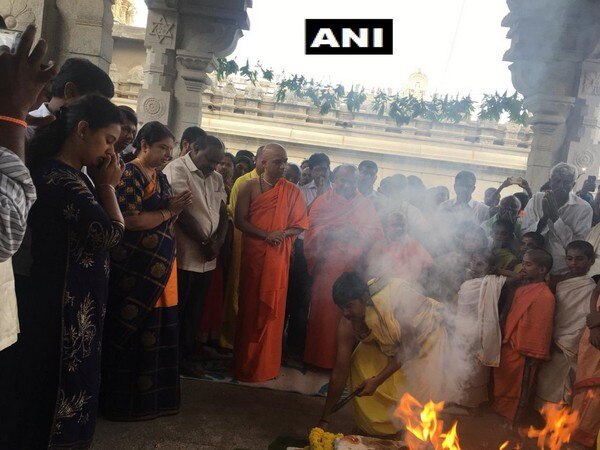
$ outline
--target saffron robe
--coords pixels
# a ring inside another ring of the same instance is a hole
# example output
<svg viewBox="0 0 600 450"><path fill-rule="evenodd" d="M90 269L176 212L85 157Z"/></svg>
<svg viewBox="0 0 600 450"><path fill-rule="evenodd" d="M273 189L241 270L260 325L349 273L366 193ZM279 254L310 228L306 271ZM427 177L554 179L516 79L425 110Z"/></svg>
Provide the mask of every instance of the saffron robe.
<svg viewBox="0 0 600 450"><path fill-rule="evenodd" d="M239 307L235 339L233 366L233 374L238 380L248 382L257 382L269 380L278 376L281 364L282 344L290 258L294 238L288 238L279 246L271 246L265 240L244 234L242 241L241 268L239 290ZM300 189L295 185L281 178L273 188L259 195L250 205L248 221L258 228L268 232L297 228L304 230L308 228L307 208Z"/></svg>
<svg viewBox="0 0 600 450"><path fill-rule="evenodd" d="M549 360L553 326L555 303L554 296L547 285L543 282L538 282L519 287L516 291L505 323L503 327L503 340L501 349L500 366L494 369L493 377L494 381L494 410L501 415L511 420L516 418L523 389L523 383L527 357L542 360ZM535 369L532 369L528 389L533 385L535 378Z"/></svg>
<svg viewBox="0 0 600 450"><path fill-rule="evenodd" d="M555 318L553 333L553 341L554 345L551 352L551 360L541 365L539 370L536 403L536 407L540 408L546 402L570 404L572 399L571 389L574 381L577 364L577 358L579 346L586 322L586 316L589 311L589 299L596 285L592 278L586 275L565 280L557 284Z"/></svg>
<svg viewBox="0 0 600 450"><path fill-rule="evenodd" d="M236 324L236 319L238 312L238 291L240 275L241 254L242 242L242 233L236 228L234 228L232 250L224 302L223 311L223 321L221 330L220 341L221 347L231 349L233 348L234 339ZM228 214L232 221L234 219L235 207L240 187L247 181L259 176L255 168L254 170L238 178L235 182L230 194L228 208Z"/></svg>
<svg viewBox="0 0 600 450"><path fill-rule="evenodd" d="M412 283L417 283L419 280L423 271L428 269L432 266L433 262L431 255L417 240L409 236L404 236L400 241L390 241L386 239L383 243L383 248L377 247L382 250L377 259L369 262L369 274L377 277L385 275L391 277L400 278Z"/></svg>
<svg viewBox="0 0 600 450"><path fill-rule="evenodd" d="M488 387L491 371L490 367L498 367L500 360L500 352L502 340L499 322L498 303L503 285L506 280L505 277L489 275L484 277L465 281L462 285L458 294L457 314L454 331L457 343L464 346L469 358L469 364L472 368L461 389L462 393L459 401L460 405L471 407L477 407L488 400Z"/></svg>
<svg viewBox="0 0 600 450"><path fill-rule="evenodd" d="M310 309L304 357L306 363L326 369L332 369L335 363L337 348L337 330L341 314L340 310L334 303L332 297L332 288L335 281L344 272L358 270L361 258L370 248L376 240L384 237L380 221L373 205L366 197L359 193L349 200L338 194L332 189L315 200L310 211L310 227L305 237L304 245L309 274L313 277L311 292Z"/></svg>
<svg viewBox="0 0 600 450"><path fill-rule="evenodd" d="M444 305L415 291L408 282L397 278L381 279L371 281L369 288L372 302L366 309L365 322L371 332L359 342L352 356L349 380L349 388L352 392L364 381L379 374L399 351L404 365L378 387L373 396L363 397L355 397L352 402L355 421L360 430L369 435L388 435L397 433L397 429L392 422L393 410L404 393L409 393L422 402L430 400L450 400L451 391L456 386L450 386L445 376L452 370L448 366L448 357L451 353L448 337L443 318Z"/></svg>
<svg viewBox="0 0 600 450"><path fill-rule="evenodd" d="M590 329L586 327L583 333L579 346L575 383L573 387L573 393L574 395L572 409L579 413L579 424L572 437L576 442L590 447L594 445L596 437L600 435L600 350L591 345L589 341L590 335ZM600 300L598 301L596 310L600 312Z"/></svg>

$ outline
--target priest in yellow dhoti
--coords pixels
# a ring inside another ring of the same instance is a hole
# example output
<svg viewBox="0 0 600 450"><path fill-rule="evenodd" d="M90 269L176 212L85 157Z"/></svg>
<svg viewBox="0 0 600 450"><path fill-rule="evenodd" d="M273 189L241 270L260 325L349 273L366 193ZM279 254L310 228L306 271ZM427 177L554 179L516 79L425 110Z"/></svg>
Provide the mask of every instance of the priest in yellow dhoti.
<svg viewBox="0 0 600 450"><path fill-rule="evenodd" d="M236 324L236 319L238 311L238 289L240 274L242 239L242 232L234 227L231 258L226 286L223 313L223 321L221 329L220 346L229 349L233 349ZM241 186L247 181L259 177L264 170L262 163L262 156L263 148L262 146L257 149L256 156L256 168L237 179L232 187L229 198L228 213L230 220L233 221L238 194Z"/></svg>
<svg viewBox="0 0 600 450"><path fill-rule="evenodd" d="M443 305L414 291L406 281L399 279L380 279L367 283L357 274L346 272L337 279L333 287L333 299L343 314L338 327L338 347L336 360L330 381L324 411L318 426L326 429L333 408L341 397L346 384L351 392L360 391L352 402L356 424L364 434L376 436L395 435L398 430L392 422L393 411L404 392L409 392L420 401L446 399L442 378L445 355L448 349L448 339L441 313Z"/></svg>

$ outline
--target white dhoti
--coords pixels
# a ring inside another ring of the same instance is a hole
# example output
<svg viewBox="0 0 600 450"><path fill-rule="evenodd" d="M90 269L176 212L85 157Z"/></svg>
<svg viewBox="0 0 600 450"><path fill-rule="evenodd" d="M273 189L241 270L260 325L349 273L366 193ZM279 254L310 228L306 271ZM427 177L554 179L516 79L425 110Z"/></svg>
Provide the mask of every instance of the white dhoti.
<svg viewBox="0 0 600 450"><path fill-rule="evenodd" d="M556 300L555 319L553 334L553 346L551 354L551 360L543 363L539 371L535 405L538 409L546 402L571 404L571 388L574 380L577 363L577 356L580 340L585 327L586 317L589 311L589 305L590 297L595 287L594 280L587 276L568 279L557 284L555 296Z"/></svg>
<svg viewBox="0 0 600 450"><path fill-rule="evenodd" d="M464 346L464 352L468 357L467 367L469 371L459 388L461 393L458 403L467 407L476 407L488 400L488 385L490 374L490 367L495 367L499 365L501 343L501 332L499 324L498 303L499 297L506 278L497 276L488 276L467 281L462 284L458 295L457 318L455 324L455 344Z"/></svg>

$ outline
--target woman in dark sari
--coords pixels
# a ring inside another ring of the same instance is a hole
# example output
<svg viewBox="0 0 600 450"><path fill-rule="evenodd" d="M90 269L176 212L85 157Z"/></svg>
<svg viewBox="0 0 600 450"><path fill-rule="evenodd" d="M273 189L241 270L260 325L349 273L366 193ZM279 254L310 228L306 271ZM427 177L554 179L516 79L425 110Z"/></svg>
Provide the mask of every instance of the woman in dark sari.
<svg viewBox="0 0 600 450"><path fill-rule="evenodd" d="M117 191L118 201L124 216L126 229L122 243L112 251L110 288L104 344L102 379L101 410L111 420L129 421L144 420L177 413L179 407L178 337L177 278L173 222L184 207L191 203L191 192L185 192L177 197L172 197L171 187L160 170L171 158L175 138L168 128L158 122L149 122L143 126L135 140L136 158L127 164Z"/></svg>
<svg viewBox="0 0 600 450"><path fill-rule="evenodd" d="M28 307L20 311L21 339L17 364L22 368L23 375L16 389L21 400L15 412L22 442L13 448L86 448L90 446L95 428L99 391L102 332L108 291L109 263L109 250L120 242L124 229L123 220L115 195L115 186L119 183L123 167L114 151L114 146L120 135L121 112L108 100L98 96L86 96L60 110L55 121L47 127L39 129L28 149L28 161L36 188L38 198L30 213L28 223L31 231L33 263L31 273L34 294ZM89 178L81 170L86 165Z"/></svg>

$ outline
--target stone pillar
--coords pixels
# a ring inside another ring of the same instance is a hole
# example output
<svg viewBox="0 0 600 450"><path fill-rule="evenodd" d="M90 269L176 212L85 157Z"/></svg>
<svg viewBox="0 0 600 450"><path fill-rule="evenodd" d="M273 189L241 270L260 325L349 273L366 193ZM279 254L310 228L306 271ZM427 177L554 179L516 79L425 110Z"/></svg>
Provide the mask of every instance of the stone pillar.
<svg viewBox="0 0 600 450"><path fill-rule="evenodd" d="M569 160L579 165L593 165L588 153L581 148L580 137L590 134L577 128L587 121L575 120L581 109L589 118L590 108L578 107L583 103L581 99L582 65L594 51L600 37L600 4L596 2L573 2L569 0L507 0L510 11L501 25L510 28L508 36L512 45L503 58L512 62L510 68L514 87L525 97L525 106L533 116L530 121L534 134L528 162L527 178L535 191L548 179L551 167L561 161Z"/></svg>
<svg viewBox="0 0 600 450"><path fill-rule="evenodd" d="M577 129L577 133L568 146L568 162L576 165L579 169L580 173L584 172L588 175L599 176L600 162L600 60L588 60L583 63L578 96L581 102L580 114L574 119L574 125ZM580 184L584 182L585 177L580 177Z"/></svg>
<svg viewBox="0 0 600 450"><path fill-rule="evenodd" d="M0 0L0 15L7 18L7 24L9 28L22 30L30 23L34 22L38 27L38 33L48 41L50 58L60 63L70 57L80 57L89 59L101 68L108 72L112 54L113 41L112 36L112 15L111 8L114 0Z"/></svg>
<svg viewBox="0 0 600 450"><path fill-rule="evenodd" d="M169 125L178 137L186 127L200 124L202 116L201 104L203 91L212 83L207 74L215 69L217 58L224 57L232 53L243 30L250 29L246 9L252 3L248 0L221 0L216 3L211 0L146 0L149 10L145 42L147 49L147 60L144 85L138 101L138 110L141 122L157 120Z"/></svg>

